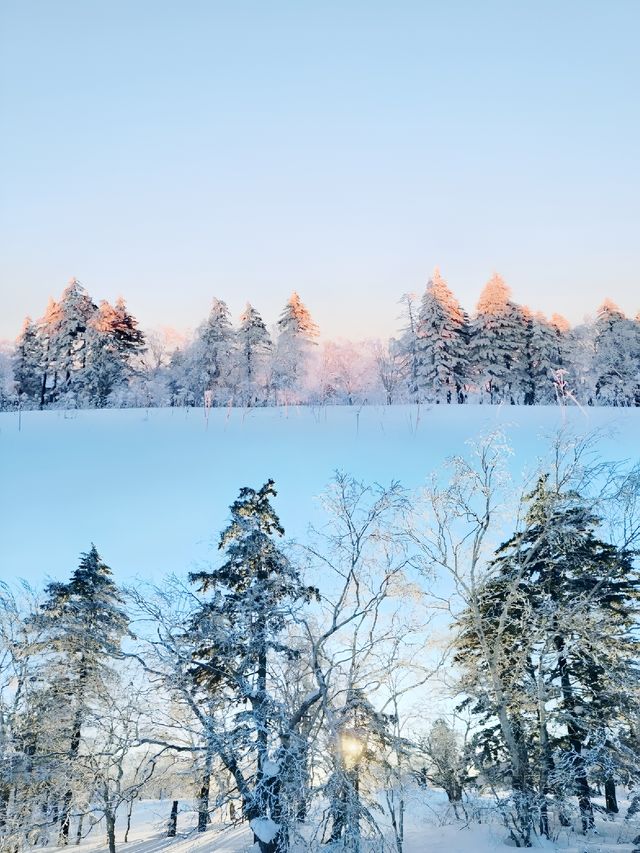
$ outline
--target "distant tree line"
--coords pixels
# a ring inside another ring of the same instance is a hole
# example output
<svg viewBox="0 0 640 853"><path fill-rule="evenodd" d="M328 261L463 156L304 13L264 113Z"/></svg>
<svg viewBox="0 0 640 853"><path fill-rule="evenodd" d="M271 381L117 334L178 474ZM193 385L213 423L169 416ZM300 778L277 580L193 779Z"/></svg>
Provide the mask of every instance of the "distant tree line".
<svg viewBox="0 0 640 853"><path fill-rule="evenodd" d="M640 406L640 315L629 319L611 300L604 300L594 320L572 328L559 314L548 318L514 302L502 278L495 274L483 289L474 316L468 316L436 269L421 297L406 293L401 299L403 328L398 336L387 341L319 341L319 330L297 293L292 294L273 329L269 329L256 309L248 303L235 328L226 303L214 298L208 318L199 326L191 340L172 343L167 333L143 333L123 300L96 303L76 279L71 280L59 301L52 300L40 321L27 319L11 354L4 354L0 398L2 408L165 406L255 406L301 404L425 403L430 404L499 403L529 405L568 404L622 406Z"/></svg>

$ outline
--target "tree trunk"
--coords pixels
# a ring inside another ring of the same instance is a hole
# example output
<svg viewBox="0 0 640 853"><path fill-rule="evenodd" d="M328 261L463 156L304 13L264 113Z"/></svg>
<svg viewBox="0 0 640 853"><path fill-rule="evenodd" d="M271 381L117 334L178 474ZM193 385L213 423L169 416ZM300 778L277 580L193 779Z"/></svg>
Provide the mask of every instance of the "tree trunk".
<svg viewBox="0 0 640 853"><path fill-rule="evenodd" d="M74 722L68 755L70 768L73 771L73 765L78 756L81 740L81 732L83 717L83 705L85 681L87 677L87 665L84 655L80 662L80 668L78 680L78 694L77 698L78 704L74 718ZM59 837L59 846L68 845L73 792L70 787L64 794Z"/></svg>
<svg viewBox="0 0 640 853"><path fill-rule="evenodd" d="M79 816L78 825L76 835L76 847L81 843L82 839L83 822L84 818L84 813Z"/></svg>
<svg viewBox="0 0 640 853"><path fill-rule="evenodd" d="M619 811L617 800L615 780L611 777L608 777L605 781L605 804L607 813L617 814Z"/></svg>
<svg viewBox="0 0 640 853"><path fill-rule="evenodd" d="M109 808L105 813L106 831L109 853L116 853L115 828L115 815Z"/></svg>
<svg viewBox="0 0 640 853"><path fill-rule="evenodd" d="M178 800L174 800L172 804L167 833L167 837L172 838L176 837L177 830Z"/></svg>
<svg viewBox="0 0 640 853"><path fill-rule="evenodd" d="M209 821L209 806L210 792L211 770L211 756L208 752L198 800L198 818L197 831L202 832L206 831Z"/></svg>
<svg viewBox="0 0 640 853"><path fill-rule="evenodd" d="M567 723L568 738L574 757L573 761L575 786L581 818L583 832L586 833L595 826L589 786L582 749L582 731L572 718L575 713L575 699L572 688L567 660L561 653L557 662L560 674L561 686L565 708L570 717ZM556 648L562 653L564 649L564 640L560 636L555 639Z"/></svg>
<svg viewBox="0 0 640 853"><path fill-rule="evenodd" d="M132 813L135 797L132 797L128 802L127 816L127 820L126 827L123 839L123 843L128 843L128 840L131 824Z"/></svg>

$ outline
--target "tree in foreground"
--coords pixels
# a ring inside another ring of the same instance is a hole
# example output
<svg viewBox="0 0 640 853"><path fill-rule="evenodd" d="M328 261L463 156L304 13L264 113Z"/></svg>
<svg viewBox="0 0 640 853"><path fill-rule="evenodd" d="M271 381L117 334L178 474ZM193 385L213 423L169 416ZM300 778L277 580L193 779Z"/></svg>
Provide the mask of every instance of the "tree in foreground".
<svg viewBox="0 0 640 853"><path fill-rule="evenodd" d="M194 646L191 675L198 688L216 704L223 702L226 715L234 720L225 736L213 735L212 742L221 762L233 777L242 796L244 812L251 824L262 853L286 850L288 842L286 805L283 801L281 781L287 758L281 751L280 735L283 730L283 708L270 688L269 677L272 658L293 658L297 652L286 643L283 633L295 609L316 595L316 590L303 584L299 572L276 545L275 538L283 535L284 531L270 501L276 494L273 481L269 480L258 490L243 488L231 508L231 522L221 535L219 548L225 552L225 561L219 568L190 574L200 593L210 596L193 618L189 637Z"/></svg>
<svg viewBox="0 0 640 853"><path fill-rule="evenodd" d="M59 814L60 818L59 843L68 844L73 799L82 781L82 768L79 759L84 727L91 707L107 692L111 674L110 663L120 650L120 643L127 630L128 620L123 607L123 599L109 571L93 544L89 551L81 556L80 564L67 583L51 582L45 590L46 597L38 617L38 624L42 634L41 647L44 658L43 673L54 708L65 708L65 713L56 722L56 739L66 743L60 762Z"/></svg>

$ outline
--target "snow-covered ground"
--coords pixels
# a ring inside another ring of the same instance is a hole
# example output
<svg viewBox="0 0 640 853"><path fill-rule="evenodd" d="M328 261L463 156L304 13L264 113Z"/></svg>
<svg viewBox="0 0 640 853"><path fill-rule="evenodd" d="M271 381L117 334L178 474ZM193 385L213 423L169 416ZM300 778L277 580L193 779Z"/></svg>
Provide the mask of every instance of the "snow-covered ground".
<svg viewBox="0 0 640 853"><path fill-rule="evenodd" d="M258 850L252 844L252 836L247 824L236 826L214 822L204 834L195 833L194 811L186 801L181 801L177 836L173 839L166 838L166 830L171 804L170 800L135 802L128 844L122 843L125 820L124 814L118 819L116 840L118 853L249 853ZM408 791L407 798L404 853L501 853L514 850L514 846L504 842L507 836L505 828L493 818L481 823L455 819L442 792ZM640 831L638 823L628 824L620 816L613 821L598 821L598 833L588 838L570 829L565 830L554 842L534 841L538 848L565 853L628 853L633 850L633 839ZM81 853L107 853L103 824L98 823L77 849ZM368 845L363 841L361 853L366 853Z"/></svg>
<svg viewBox="0 0 640 853"><path fill-rule="evenodd" d="M384 483L397 479L410 488L417 486L450 455L466 452L465 442L499 425L506 428L515 451L511 463L517 471L532 465L537 455L543 454L549 435L564 426L580 433L603 428L601 451L606 458L635 458L639 453L640 409L531 407L445 406L393 406L212 410L206 422L201 409L102 410L28 412L0 414L0 515L3 531L0 541L0 573L3 578L23 577L40 584L44 575L65 579L76 566L78 556L93 541L120 581L139 575L158 578L169 572L185 573L196 561L210 557L210 548L227 517L228 507L242 485L258 486L272 476L280 493L276 505L288 535L303 538L308 522L320 518L317 498L337 468L364 479Z"/></svg>

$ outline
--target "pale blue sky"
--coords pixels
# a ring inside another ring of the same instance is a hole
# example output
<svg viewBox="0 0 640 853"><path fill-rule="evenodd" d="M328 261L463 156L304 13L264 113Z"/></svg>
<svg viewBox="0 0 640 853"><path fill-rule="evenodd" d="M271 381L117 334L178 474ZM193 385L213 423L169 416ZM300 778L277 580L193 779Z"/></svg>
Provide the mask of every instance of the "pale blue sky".
<svg viewBox="0 0 640 853"><path fill-rule="evenodd" d="M421 289L435 264L469 310L492 271L502 272L519 301L578 320L608 295L634 314L640 307L639 171L640 3L622 0L530 2L436 2L329 0L310 2L156 0L0 0L1 155L0 337L14 337L25 314L41 315L49 295L58 295L71 275L79 277L97 299L124 295L144 325L193 326L206 315L212 295L226 299L237 314L248 297L272 322L292 289L297 289L327 335L386 335L395 329L400 294Z"/></svg>

